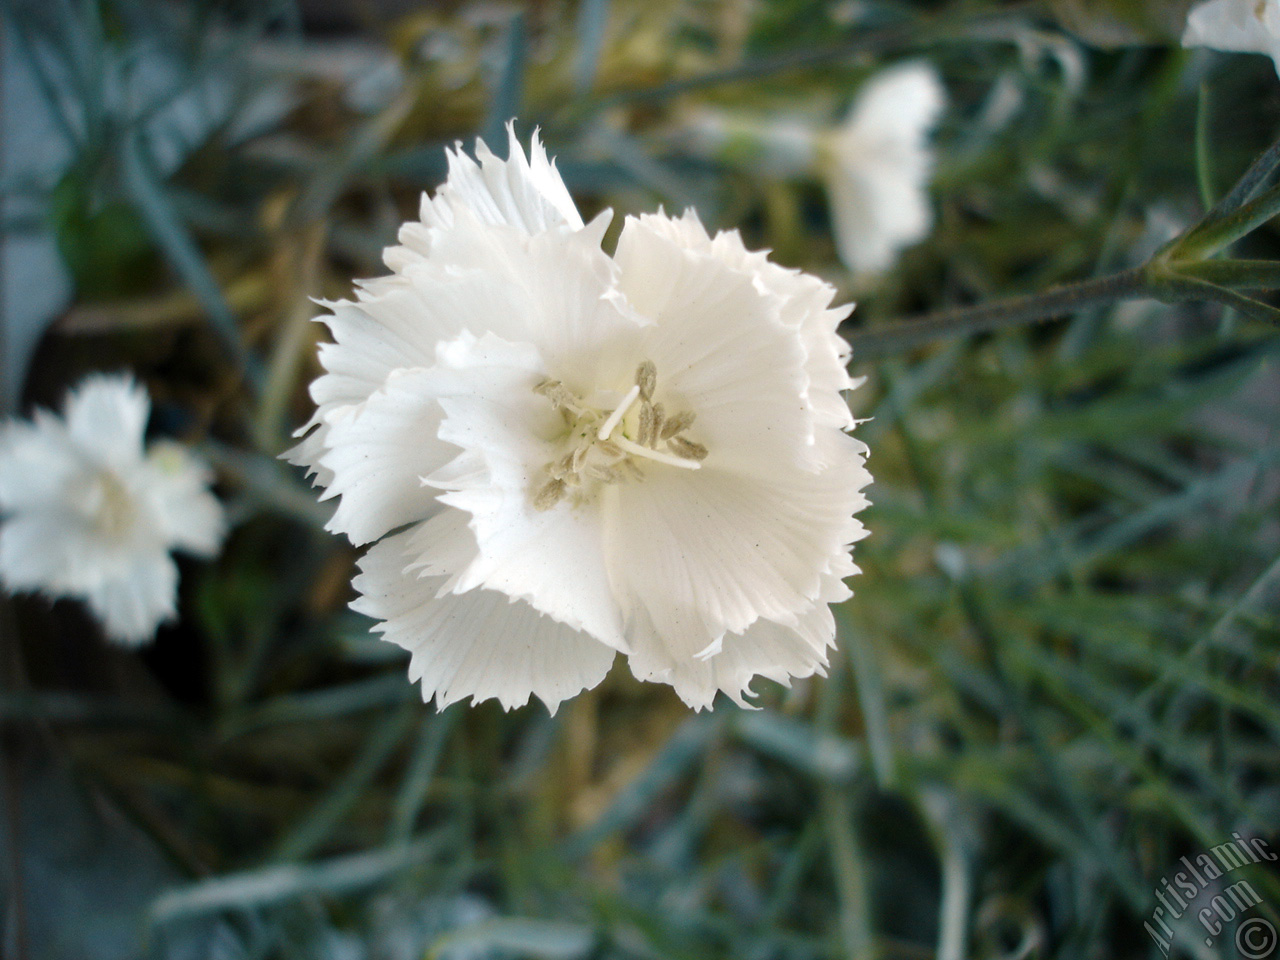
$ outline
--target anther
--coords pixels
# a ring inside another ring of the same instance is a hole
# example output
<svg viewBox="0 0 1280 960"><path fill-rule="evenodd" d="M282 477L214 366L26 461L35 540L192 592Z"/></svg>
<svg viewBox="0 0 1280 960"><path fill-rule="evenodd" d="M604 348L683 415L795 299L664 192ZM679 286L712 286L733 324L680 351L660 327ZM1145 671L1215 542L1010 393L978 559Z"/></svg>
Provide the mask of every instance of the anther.
<svg viewBox="0 0 1280 960"><path fill-rule="evenodd" d="M545 379L533 388L535 393L545 396L552 404L554 408L564 411L577 412L579 408L577 399L574 395L562 382L551 379Z"/></svg>
<svg viewBox="0 0 1280 960"><path fill-rule="evenodd" d="M612 484L621 481L622 475L618 470L612 467L597 464L593 464L586 467L584 472L586 476L599 481Z"/></svg>
<svg viewBox="0 0 1280 960"><path fill-rule="evenodd" d="M653 404L653 428L647 445L651 447L655 447L659 441L661 432L665 423L665 413L663 405L660 402Z"/></svg>
<svg viewBox="0 0 1280 960"><path fill-rule="evenodd" d="M642 403L640 411L637 442L643 446L652 447L657 431L654 405L646 400Z"/></svg>
<svg viewBox="0 0 1280 960"><path fill-rule="evenodd" d="M645 360L639 366L636 373L636 384L639 388L639 396L646 401L651 401L656 385L656 365L651 361Z"/></svg>
<svg viewBox="0 0 1280 960"><path fill-rule="evenodd" d="M659 440L668 440L676 436L691 426L695 420L694 412L685 410L664 422L659 433Z"/></svg>
<svg viewBox="0 0 1280 960"><path fill-rule="evenodd" d="M677 455L687 460L702 461L708 456L708 450L704 445L679 437L673 437L668 440L668 447Z"/></svg>
<svg viewBox="0 0 1280 960"><path fill-rule="evenodd" d="M561 480L577 470L573 463L576 451L570 453L558 460L548 465L547 470L550 475L553 479Z"/></svg>
<svg viewBox="0 0 1280 960"><path fill-rule="evenodd" d="M539 511L545 511L555 506L563 497L567 490L567 486L562 479L552 479L542 486L535 495L533 503L534 508Z"/></svg>

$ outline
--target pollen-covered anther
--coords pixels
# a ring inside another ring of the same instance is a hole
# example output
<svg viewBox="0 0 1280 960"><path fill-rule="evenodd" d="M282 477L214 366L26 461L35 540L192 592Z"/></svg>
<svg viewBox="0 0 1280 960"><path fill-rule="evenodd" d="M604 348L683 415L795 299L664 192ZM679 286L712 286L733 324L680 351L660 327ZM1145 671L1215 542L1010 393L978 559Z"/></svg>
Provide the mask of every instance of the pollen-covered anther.
<svg viewBox="0 0 1280 960"><path fill-rule="evenodd" d="M567 491L567 485L563 479L553 478L541 486L534 495L533 506L540 511L545 511L555 506L564 496Z"/></svg>
<svg viewBox="0 0 1280 960"><path fill-rule="evenodd" d="M701 461L708 457L709 450L703 445L677 436L668 439L668 448L679 456L692 460Z"/></svg>
<svg viewBox="0 0 1280 960"><path fill-rule="evenodd" d="M584 412L578 399L562 382L548 378L543 380L534 387L534 392L548 398L554 409L558 410L568 424L573 425Z"/></svg>
<svg viewBox="0 0 1280 960"><path fill-rule="evenodd" d="M654 406L648 402L643 402L640 411L637 442L643 446L652 447L657 433L655 411Z"/></svg>
<svg viewBox="0 0 1280 960"><path fill-rule="evenodd" d="M640 398L645 401L651 401L656 387L656 366L650 361L646 360L639 365L636 375L636 384L640 389Z"/></svg>
<svg viewBox="0 0 1280 960"><path fill-rule="evenodd" d="M658 438L664 441L669 440L691 427L695 420L695 414L691 411L683 411L662 423Z"/></svg>

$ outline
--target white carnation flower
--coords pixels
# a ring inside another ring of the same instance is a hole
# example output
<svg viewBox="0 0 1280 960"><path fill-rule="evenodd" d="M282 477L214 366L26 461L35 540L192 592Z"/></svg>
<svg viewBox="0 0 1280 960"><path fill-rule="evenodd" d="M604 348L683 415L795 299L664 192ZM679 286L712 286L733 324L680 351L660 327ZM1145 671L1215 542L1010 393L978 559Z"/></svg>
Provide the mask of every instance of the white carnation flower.
<svg viewBox="0 0 1280 960"><path fill-rule="evenodd" d="M934 219L927 190L935 159L929 137L945 104L945 91L935 70L924 62L910 62L889 69L868 81L840 126L824 129L796 116L749 118L703 107L687 115L681 129L682 140L694 149L731 158L749 156L755 170L768 175L790 177L818 174L826 188L835 243L841 260L854 275L872 275L890 268L901 250L927 237Z"/></svg>
<svg viewBox="0 0 1280 960"><path fill-rule="evenodd" d="M600 250L610 213L584 225L536 136L527 160L512 132L505 162L478 144L478 163L454 151L447 182L385 256L392 275L359 284L355 300L328 304L334 342L320 349L325 372L311 388L320 409L292 458L309 467L338 503L330 528L371 547L361 563L354 608L380 621L376 629L412 653L410 674L441 707L466 696L517 707L534 694L551 707L602 680L617 651L627 654L637 677L669 683L693 707L709 706L720 689L741 704L755 675L784 682L822 670L835 632L828 604L850 595L841 579L855 571L848 547L865 533L853 514L865 506L864 446L843 432L853 423L838 391L851 386L843 365L848 348L834 331L849 309L829 309L833 288L746 250L736 232L709 237L694 215L627 218L614 258Z"/></svg>
<svg viewBox="0 0 1280 960"><path fill-rule="evenodd" d="M914 62L891 68L870 81L854 103L843 125L828 133L818 149L818 163L826 183L838 253L854 274L875 274L891 266L900 250L925 238L934 224L927 188L933 170L933 150L928 138L945 104L945 92L935 70L926 63Z"/></svg>
<svg viewBox="0 0 1280 960"><path fill-rule="evenodd" d="M1184 47L1202 46L1229 52L1260 53L1272 57L1280 74L1280 0L1206 0L1190 10L1182 43Z"/></svg>
<svg viewBox="0 0 1280 960"><path fill-rule="evenodd" d="M102 622L111 640L134 646L150 639L161 622L174 617L178 571L169 553L173 548L208 557L216 552L225 530L220 502L209 491L210 471L177 443L157 443L144 453L144 434L151 404L145 391L129 377L95 375L69 394L63 417L38 409L32 421L11 421L0 427L0 511L6 516L0 530L0 578L8 589L82 599Z"/></svg>

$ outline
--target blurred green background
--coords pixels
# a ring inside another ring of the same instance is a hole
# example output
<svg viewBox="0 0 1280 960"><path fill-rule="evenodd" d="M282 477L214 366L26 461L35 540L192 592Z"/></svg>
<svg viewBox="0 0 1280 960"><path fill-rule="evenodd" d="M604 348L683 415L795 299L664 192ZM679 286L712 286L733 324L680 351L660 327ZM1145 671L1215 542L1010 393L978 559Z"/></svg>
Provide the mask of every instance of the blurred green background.
<svg viewBox="0 0 1280 960"><path fill-rule="evenodd" d="M605 0L415 4L5 0L3 27L3 389L10 413L52 405L88 370L134 368L156 398L152 430L194 442L215 464L236 528L217 562L184 562L180 619L140 653L109 647L77 606L22 596L3 600L4 955L20 958L649 959L1161 957L1147 929L1162 879L1235 832L1280 846L1280 337L1219 307L1131 302L1012 332L854 356L852 370L869 381L850 397L875 477L854 598L839 608L840 646L826 680L756 684L762 710L691 714L667 687L637 684L624 667L550 717L540 703L505 714L494 702L436 712L405 677L406 657L345 608L356 551L321 529L328 511L279 455L311 410L305 387L316 372L312 297L344 297L444 175L444 146L481 135L496 146L511 115L523 140L538 126L583 212L696 208L705 222L829 280L857 304L849 334L922 311L1020 293L1137 264L1201 215L1280 129L1280 84L1270 60L1177 48L1186 3L812 0ZM836 122L867 77L905 58L925 58L940 70L950 101L937 133L936 230L880 279L853 282L836 259L822 186L691 153L677 131L687 110L707 106ZM1188 912L1172 950L1191 957L1238 957L1230 923L1214 942ZM1262 900L1247 915L1280 925L1280 874L1266 862L1239 870ZM1280 237L1266 227L1239 246L1247 256L1280 258Z"/></svg>

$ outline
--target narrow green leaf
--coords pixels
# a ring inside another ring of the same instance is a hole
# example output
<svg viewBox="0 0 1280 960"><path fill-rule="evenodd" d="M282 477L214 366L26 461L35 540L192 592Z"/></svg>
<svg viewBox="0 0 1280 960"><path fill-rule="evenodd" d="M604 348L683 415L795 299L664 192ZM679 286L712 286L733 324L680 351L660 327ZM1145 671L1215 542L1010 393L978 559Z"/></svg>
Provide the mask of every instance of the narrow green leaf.
<svg viewBox="0 0 1280 960"><path fill-rule="evenodd" d="M757 712L744 712L736 715L732 728L739 738L756 749L786 763L816 779L830 783L845 784L852 782L860 766L860 751L853 741L820 730L809 724L764 710Z"/></svg>
<svg viewBox="0 0 1280 960"><path fill-rule="evenodd" d="M238 322L198 247L175 210L146 156L141 134L136 133L125 140L124 165L128 186L142 216L162 252L202 305L220 339L245 376L249 385L256 390L261 388L264 372L258 359L246 350L241 338Z"/></svg>
<svg viewBox="0 0 1280 960"><path fill-rule="evenodd" d="M341 820L360 799L365 789L400 743L418 709L415 705L407 705L394 713L375 728L349 769L295 827L275 844L272 859L287 861L303 859L324 843Z"/></svg>
<svg viewBox="0 0 1280 960"><path fill-rule="evenodd" d="M700 714L686 721L644 771L617 797L596 822L568 840L565 845L569 856L582 856L611 834L627 829L640 819L653 801L676 780L685 775L713 743L724 723L722 714Z"/></svg>
<svg viewBox="0 0 1280 960"><path fill-rule="evenodd" d="M1184 281L1178 285L1183 294L1182 299L1195 299L1223 304L1254 320L1280 326L1280 310L1254 298L1239 293L1234 290L1199 280Z"/></svg>
<svg viewBox="0 0 1280 960"><path fill-rule="evenodd" d="M878 649L866 634L852 635L847 618L840 616L843 646L847 653L849 666L853 674L864 724L864 730L878 787L885 790L892 789L896 778L894 756Z"/></svg>
<svg viewBox="0 0 1280 960"><path fill-rule="evenodd" d="M155 925L231 910L253 909L289 901L310 894L338 894L375 885L402 871L417 868L434 858L444 846L445 831L422 836L411 843L323 861L275 866L216 877L164 894L155 900L149 912L149 921Z"/></svg>
<svg viewBox="0 0 1280 960"><path fill-rule="evenodd" d="M1280 167L1280 140L1276 140L1268 149L1258 156L1246 171L1214 208L1206 219L1206 222L1219 218L1234 211L1251 198L1259 187Z"/></svg>
<svg viewBox="0 0 1280 960"><path fill-rule="evenodd" d="M1231 213L1219 218L1209 218L1175 241L1167 249L1167 258L1172 261L1207 258L1211 256L1270 220L1280 212L1280 184L1271 188Z"/></svg>
<svg viewBox="0 0 1280 960"><path fill-rule="evenodd" d="M388 840L392 842L402 842L411 835L417 818L423 807L450 734L462 713L459 709L426 715L421 721L419 737L394 803Z"/></svg>
<svg viewBox="0 0 1280 960"><path fill-rule="evenodd" d="M577 26L577 58L575 64L575 85L579 95L588 93L594 84L609 17L610 0L583 0L579 7Z"/></svg>
<svg viewBox="0 0 1280 960"><path fill-rule="evenodd" d="M1213 185L1213 181L1210 152L1211 134L1211 112L1209 84L1205 81L1200 84L1198 92L1195 137L1195 156L1197 181L1204 210L1213 208L1215 191Z"/></svg>
<svg viewBox="0 0 1280 960"><path fill-rule="evenodd" d="M506 917L485 921L451 932L435 942L427 953L428 960L446 960L451 957L473 956L494 951L505 954L509 952L538 960L575 960L590 953L596 939L595 930L585 925L559 921Z"/></svg>
<svg viewBox="0 0 1280 960"><path fill-rule="evenodd" d="M829 843L829 853L836 882L839 929L842 949L839 954L847 960L872 960L879 956L872 930L871 916L870 873L854 817L854 807L848 791L824 785L818 792L823 821Z"/></svg>
<svg viewBox="0 0 1280 960"><path fill-rule="evenodd" d="M487 144L495 148L505 141L504 130L507 122L519 117L523 95L524 76L528 54L528 34L525 11L517 11L508 23L502 68L496 83L487 118L483 127L483 137Z"/></svg>

